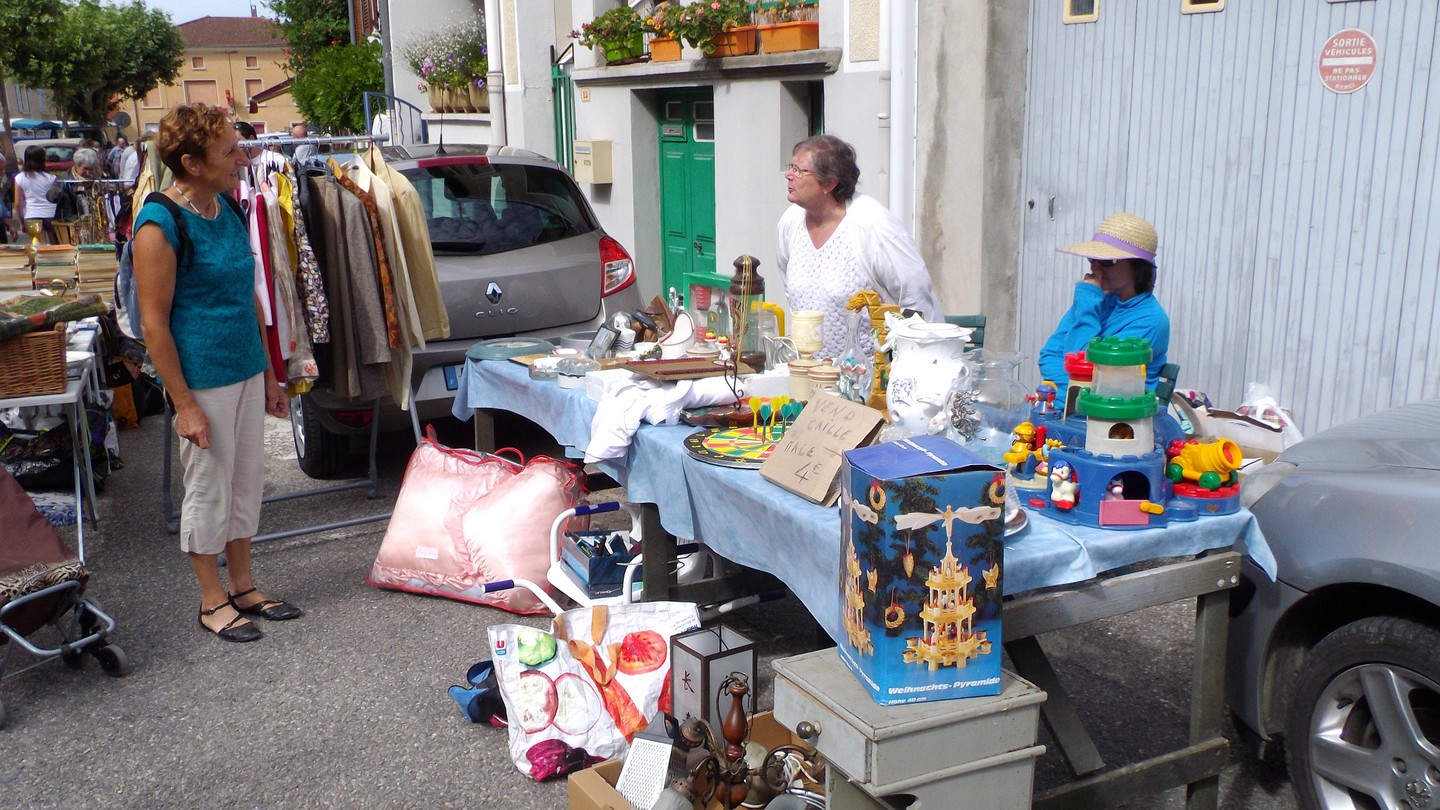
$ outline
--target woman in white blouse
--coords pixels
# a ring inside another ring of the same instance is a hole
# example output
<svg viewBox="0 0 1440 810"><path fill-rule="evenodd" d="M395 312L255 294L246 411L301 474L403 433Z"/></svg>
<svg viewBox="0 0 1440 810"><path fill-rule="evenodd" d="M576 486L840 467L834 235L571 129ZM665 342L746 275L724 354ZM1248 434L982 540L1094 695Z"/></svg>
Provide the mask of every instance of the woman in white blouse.
<svg viewBox="0 0 1440 810"><path fill-rule="evenodd" d="M822 357L838 357L843 353L846 335L847 303L854 293L872 288L886 301L921 314L929 322L944 318L927 269L915 243L898 218L872 197L854 193L860 176L853 147L833 135L811 137L795 145L790 164L784 169L790 206L777 223L777 258L791 312L814 310L824 313L824 347L818 354ZM867 333L862 339L868 349L870 341Z"/></svg>

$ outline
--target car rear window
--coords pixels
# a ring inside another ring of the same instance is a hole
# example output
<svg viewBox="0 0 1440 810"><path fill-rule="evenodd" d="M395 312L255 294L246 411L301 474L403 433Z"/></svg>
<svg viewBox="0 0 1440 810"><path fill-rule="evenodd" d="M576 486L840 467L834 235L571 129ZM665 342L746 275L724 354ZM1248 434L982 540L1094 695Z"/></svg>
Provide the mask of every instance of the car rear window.
<svg viewBox="0 0 1440 810"><path fill-rule="evenodd" d="M576 187L561 170L543 166L494 164L475 162L415 167L402 172L416 188L426 213L432 245L436 251L487 254L501 253L556 241L595 230L597 226Z"/></svg>

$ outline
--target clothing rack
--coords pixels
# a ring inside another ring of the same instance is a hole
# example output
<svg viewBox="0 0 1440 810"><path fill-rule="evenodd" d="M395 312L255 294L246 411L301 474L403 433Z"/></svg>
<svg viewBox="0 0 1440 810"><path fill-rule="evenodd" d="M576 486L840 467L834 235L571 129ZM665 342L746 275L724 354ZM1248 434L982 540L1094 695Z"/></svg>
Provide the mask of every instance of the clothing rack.
<svg viewBox="0 0 1440 810"><path fill-rule="evenodd" d="M360 142L382 143L389 140L389 136L382 133L338 136L310 136L297 138L289 136L283 136L271 138L240 140L237 145L243 148L261 148L271 146L303 145L308 144L315 145L339 143Z"/></svg>
<svg viewBox="0 0 1440 810"><path fill-rule="evenodd" d="M372 401L370 428L368 436L368 468L367 477L325 487L272 494L262 499L262 505L271 503L362 489L366 489L366 497L371 500L378 497L378 477L376 456L382 398ZM167 396L165 406L166 427L164 431L163 463L162 470L163 513L167 531L171 534L178 534L180 513L174 502L172 491L172 431L169 424L175 413ZM251 540L252 545L265 542L388 520L391 512L255 535ZM418 448L422 437L413 390L411 391L409 411L414 434Z"/></svg>

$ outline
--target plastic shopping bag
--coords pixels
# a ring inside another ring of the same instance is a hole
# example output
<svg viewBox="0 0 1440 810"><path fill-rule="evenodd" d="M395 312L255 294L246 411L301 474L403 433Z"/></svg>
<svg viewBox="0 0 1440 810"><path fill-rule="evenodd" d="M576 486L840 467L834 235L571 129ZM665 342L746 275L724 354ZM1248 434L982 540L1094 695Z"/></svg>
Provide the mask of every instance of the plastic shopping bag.
<svg viewBox="0 0 1440 810"><path fill-rule="evenodd" d="M633 738L660 710L669 710L670 637L700 626L695 604L678 602L650 602L606 607L579 608L555 617L552 633L521 625L499 625L488 628L491 650L507 712L511 759L521 771L541 780L564 772L552 768L554 752L584 749L575 759L587 756L607 759L622 755Z"/></svg>

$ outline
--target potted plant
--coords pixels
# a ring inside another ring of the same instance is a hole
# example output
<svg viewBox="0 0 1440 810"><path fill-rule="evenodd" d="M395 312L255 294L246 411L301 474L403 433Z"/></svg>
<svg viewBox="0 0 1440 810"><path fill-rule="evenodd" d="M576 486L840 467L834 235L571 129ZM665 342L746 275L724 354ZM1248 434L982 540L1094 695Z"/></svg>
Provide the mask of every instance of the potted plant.
<svg viewBox="0 0 1440 810"><path fill-rule="evenodd" d="M571 36L579 41L582 46L589 48L600 47L607 63L614 64L637 59L644 53L643 21L637 12L627 5L608 10L590 22L583 24L580 30L571 32Z"/></svg>
<svg viewBox="0 0 1440 810"><path fill-rule="evenodd" d="M676 37L707 55L738 55L755 52L753 19L754 7L743 0L701 0L692 4L674 9L680 13L672 19L672 27ZM747 43L747 32L749 50L744 50Z"/></svg>
<svg viewBox="0 0 1440 810"><path fill-rule="evenodd" d="M769 2L762 2L758 14L759 19L760 49L762 53L779 53L815 49L819 46L818 0L773 0Z"/></svg>
<svg viewBox="0 0 1440 810"><path fill-rule="evenodd" d="M419 88L427 92L432 109L439 112L478 112L489 111L488 94L485 83L488 72L488 59L483 16L477 14L466 22L443 30L423 34L408 42L402 50L402 55L410 69L423 80Z"/></svg>
<svg viewBox="0 0 1440 810"><path fill-rule="evenodd" d="M682 7L676 6L667 0L662 0L644 20L644 29L654 35L649 41L650 57L652 62L678 61L681 57L682 47L675 34L675 25L678 18L683 12Z"/></svg>

